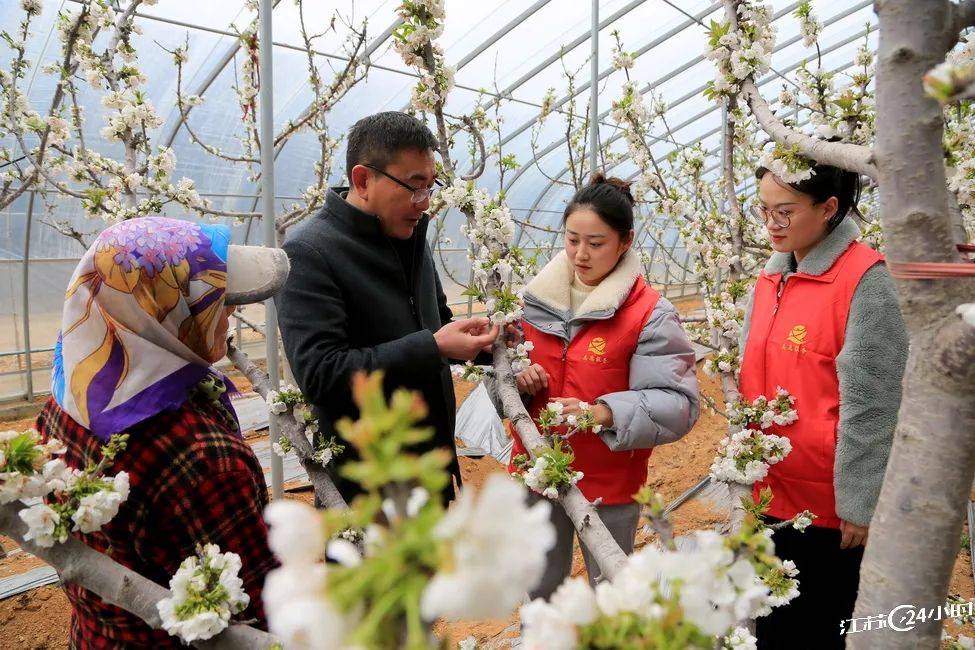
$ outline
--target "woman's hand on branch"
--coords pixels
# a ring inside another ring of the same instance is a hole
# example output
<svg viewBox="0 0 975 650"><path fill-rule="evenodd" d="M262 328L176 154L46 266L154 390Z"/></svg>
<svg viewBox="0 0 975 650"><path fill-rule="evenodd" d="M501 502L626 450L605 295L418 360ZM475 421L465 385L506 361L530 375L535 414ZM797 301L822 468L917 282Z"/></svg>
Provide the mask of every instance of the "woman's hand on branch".
<svg viewBox="0 0 975 650"><path fill-rule="evenodd" d="M542 390L547 389L548 385L548 375L540 364L534 364L516 375L516 385L520 393L528 394L533 396Z"/></svg>
<svg viewBox="0 0 975 650"><path fill-rule="evenodd" d="M613 426L613 417L611 409L604 404L600 403L588 405L589 412L591 411L598 424L602 425L603 428L609 428ZM557 397L550 400L552 402L559 402L563 404L562 416L574 415L578 416L582 415L582 410L579 405L581 403L579 399L570 397Z"/></svg>

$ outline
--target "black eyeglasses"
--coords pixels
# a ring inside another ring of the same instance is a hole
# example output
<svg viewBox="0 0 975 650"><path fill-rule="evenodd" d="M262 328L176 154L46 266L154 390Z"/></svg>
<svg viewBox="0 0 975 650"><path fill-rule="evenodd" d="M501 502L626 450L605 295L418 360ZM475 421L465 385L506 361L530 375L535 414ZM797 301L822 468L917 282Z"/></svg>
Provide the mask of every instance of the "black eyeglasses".
<svg viewBox="0 0 975 650"><path fill-rule="evenodd" d="M780 228L786 228L790 226L793 212L789 210L770 208L765 208L759 205L752 205L750 208L750 213L764 225L766 224L769 218Z"/></svg>
<svg viewBox="0 0 975 650"><path fill-rule="evenodd" d="M384 176L412 193L411 200L412 204L418 204L430 199L438 188L444 185L439 179L434 179L435 186L430 188L415 188L401 180L374 166L365 163L364 166Z"/></svg>

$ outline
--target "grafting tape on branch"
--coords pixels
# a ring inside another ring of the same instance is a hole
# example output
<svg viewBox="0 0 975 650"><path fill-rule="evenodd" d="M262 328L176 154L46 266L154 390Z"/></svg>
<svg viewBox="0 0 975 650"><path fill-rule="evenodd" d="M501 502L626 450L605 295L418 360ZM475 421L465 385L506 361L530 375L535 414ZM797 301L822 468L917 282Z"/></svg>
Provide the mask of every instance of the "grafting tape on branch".
<svg viewBox="0 0 975 650"><path fill-rule="evenodd" d="M893 278L908 280L918 280L975 277L975 264L971 263L917 262L899 262L887 260L887 266ZM957 251L965 253L975 253L975 244L957 244Z"/></svg>

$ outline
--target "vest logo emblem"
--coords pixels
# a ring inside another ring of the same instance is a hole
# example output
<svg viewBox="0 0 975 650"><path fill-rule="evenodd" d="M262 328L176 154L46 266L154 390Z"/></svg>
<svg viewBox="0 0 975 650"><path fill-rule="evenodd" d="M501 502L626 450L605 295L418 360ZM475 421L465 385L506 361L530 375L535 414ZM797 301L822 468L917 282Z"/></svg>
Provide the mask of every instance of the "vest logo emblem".
<svg viewBox="0 0 975 650"><path fill-rule="evenodd" d="M803 325L796 325L791 330L786 341L782 345L782 349L791 352L802 354L806 353L807 328Z"/></svg>
<svg viewBox="0 0 975 650"><path fill-rule="evenodd" d="M600 337L594 337L590 342L588 348L588 352L592 354L597 356L601 356L605 354L606 342L604 338Z"/></svg>
<svg viewBox="0 0 975 650"><path fill-rule="evenodd" d="M606 352L606 340L601 337L594 337L589 343L587 353L583 356L581 360L599 364L609 364L609 359L604 356Z"/></svg>
<svg viewBox="0 0 975 650"><path fill-rule="evenodd" d="M801 345L804 344L807 337L807 331L805 326L801 325L795 325L792 329L787 337L789 341L797 345Z"/></svg>

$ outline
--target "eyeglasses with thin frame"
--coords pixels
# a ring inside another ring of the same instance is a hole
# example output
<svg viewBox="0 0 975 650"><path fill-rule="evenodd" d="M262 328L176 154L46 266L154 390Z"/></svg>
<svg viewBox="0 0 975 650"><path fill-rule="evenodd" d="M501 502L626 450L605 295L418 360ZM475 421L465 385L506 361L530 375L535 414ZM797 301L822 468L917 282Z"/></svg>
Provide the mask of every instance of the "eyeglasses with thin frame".
<svg viewBox="0 0 975 650"><path fill-rule="evenodd" d="M780 228L786 228L790 226L793 211L775 208L765 208L758 204L750 206L750 211L753 216L760 221L763 225L767 223L769 218Z"/></svg>
<svg viewBox="0 0 975 650"><path fill-rule="evenodd" d="M412 193L411 200L412 204L419 204L431 198L436 190L444 184L438 179L434 179L435 187L425 188L416 188L372 165L364 164L364 166L382 175Z"/></svg>

